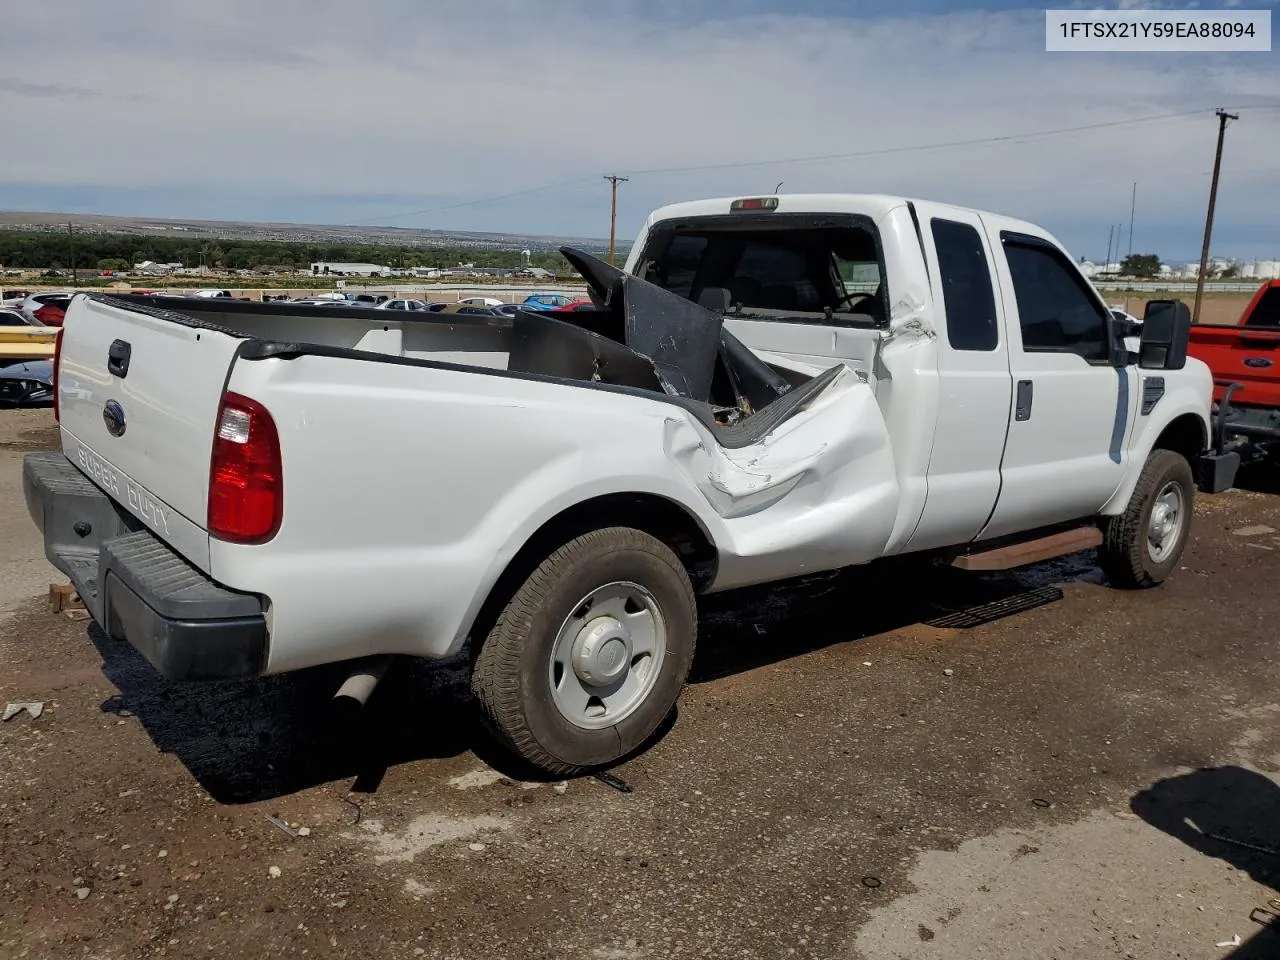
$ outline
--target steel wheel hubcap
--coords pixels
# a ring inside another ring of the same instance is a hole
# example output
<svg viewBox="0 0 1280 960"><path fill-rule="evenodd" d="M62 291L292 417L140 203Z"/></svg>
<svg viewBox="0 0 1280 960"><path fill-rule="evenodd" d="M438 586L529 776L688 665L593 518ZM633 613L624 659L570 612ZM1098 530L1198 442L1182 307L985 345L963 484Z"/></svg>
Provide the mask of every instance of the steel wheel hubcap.
<svg viewBox="0 0 1280 960"><path fill-rule="evenodd" d="M614 725L633 713L650 694L659 674L665 650L665 623L655 598L647 589L633 582L614 582L597 588L582 599L564 621L553 645L548 674L554 703L564 719L583 729L599 729Z"/></svg>
<svg viewBox="0 0 1280 960"><path fill-rule="evenodd" d="M1184 510L1183 495L1180 485L1172 481L1165 485L1157 496L1150 514L1147 536L1147 546L1149 555L1154 562L1161 563L1170 556L1180 541Z"/></svg>

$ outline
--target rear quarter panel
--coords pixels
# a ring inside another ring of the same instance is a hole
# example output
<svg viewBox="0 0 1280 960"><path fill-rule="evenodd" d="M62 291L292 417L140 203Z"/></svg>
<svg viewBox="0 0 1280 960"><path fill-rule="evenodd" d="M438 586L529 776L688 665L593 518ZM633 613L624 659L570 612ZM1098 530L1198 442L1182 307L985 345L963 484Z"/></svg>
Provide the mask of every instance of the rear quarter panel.
<svg viewBox="0 0 1280 960"><path fill-rule="evenodd" d="M380 652L445 657L458 650L490 588L515 553L542 524L578 502L613 493L651 493L683 506L720 550L719 588L834 567L879 556L894 521L897 494L892 453L870 389L853 377L768 436L770 441L726 455L684 409L652 398L445 368L306 355L297 358L243 361L234 368L229 388L264 403L275 419L282 448L285 495L283 523L274 541L256 547L210 541L212 575L227 586L269 596L270 673Z"/></svg>

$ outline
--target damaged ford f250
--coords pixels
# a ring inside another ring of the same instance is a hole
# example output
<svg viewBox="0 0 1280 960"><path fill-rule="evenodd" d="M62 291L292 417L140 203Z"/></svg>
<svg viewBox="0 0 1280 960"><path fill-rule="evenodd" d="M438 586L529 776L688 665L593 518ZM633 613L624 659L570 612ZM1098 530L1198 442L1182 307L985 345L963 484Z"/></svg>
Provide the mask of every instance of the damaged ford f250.
<svg viewBox="0 0 1280 960"><path fill-rule="evenodd" d="M587 280L595 309L474 319L228 300L81 295L70 306L57 349L56 385L62 452L25 457L25 495L52 562L69 576L102 630L133 645L171 680L219 680L348 661L365 697L389 657L452 658L471 641L473 689L487 723L509 749L546 772L564 775L609 765L645 743L674 705L693 659L699 594L826 571L902 554L941 553L972 569L998 568L1095 546L1110 582L1129 588L1157 585L1176 567L1191 525L1196 469L1209 469L1210 372L1187 354L1186 306L1154 303L1140 329L1122 327L1052 235L1027 222L950 206L877 195L798 195L680 203L650 215L623 271L571 249L563 251Z"/></svg>

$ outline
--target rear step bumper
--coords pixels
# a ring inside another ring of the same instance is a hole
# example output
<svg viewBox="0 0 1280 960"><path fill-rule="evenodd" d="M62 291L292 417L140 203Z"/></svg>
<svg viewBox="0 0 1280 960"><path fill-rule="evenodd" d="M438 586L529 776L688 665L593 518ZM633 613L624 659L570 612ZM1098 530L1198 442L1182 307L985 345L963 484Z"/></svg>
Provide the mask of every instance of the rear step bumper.
<svg viewBox="0 0 1280 960"><path fill-rule="evenodd" d="M175 680L215 680L262 675L266 664L268 638L262 600L258 596L227 590L185 561L94 485L62 453L27 454L23 466L24 493L30 515L44 534L46 558L70 578L92 616L111 638L128 640L163 676Z"/></svg>

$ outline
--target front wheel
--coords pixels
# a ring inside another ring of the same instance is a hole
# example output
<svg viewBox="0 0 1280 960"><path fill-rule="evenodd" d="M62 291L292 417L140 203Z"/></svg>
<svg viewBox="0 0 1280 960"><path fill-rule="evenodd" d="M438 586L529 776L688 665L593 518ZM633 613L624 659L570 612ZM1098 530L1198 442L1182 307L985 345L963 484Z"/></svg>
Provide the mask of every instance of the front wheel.
<svg viewBox="0 0 1280 960"><path fill-rule="evenodd" d="M1107 518L1103 527L1104 541L1098 552L1102 569L1113 585L1131 589L1155 586L1167 578L1179 561L1188 539L1194 505L1195 487L1190 465L1180 454L1167 450L1155 450L1145 464L1125 512L1118 516Z"/></svg>
<svg viewBox="0 0 1280 960"><path fill-rule="evenodd" d="M566 776L607 765L624 757L651 736L673 708L691 667L696 637L696 604L687 571L672 550L654 537L632 528L605 528L578 537L553 552L520 586L483 642L473 668L472 687L487 725L500 741L522 759L550 775Z"/></svg>

